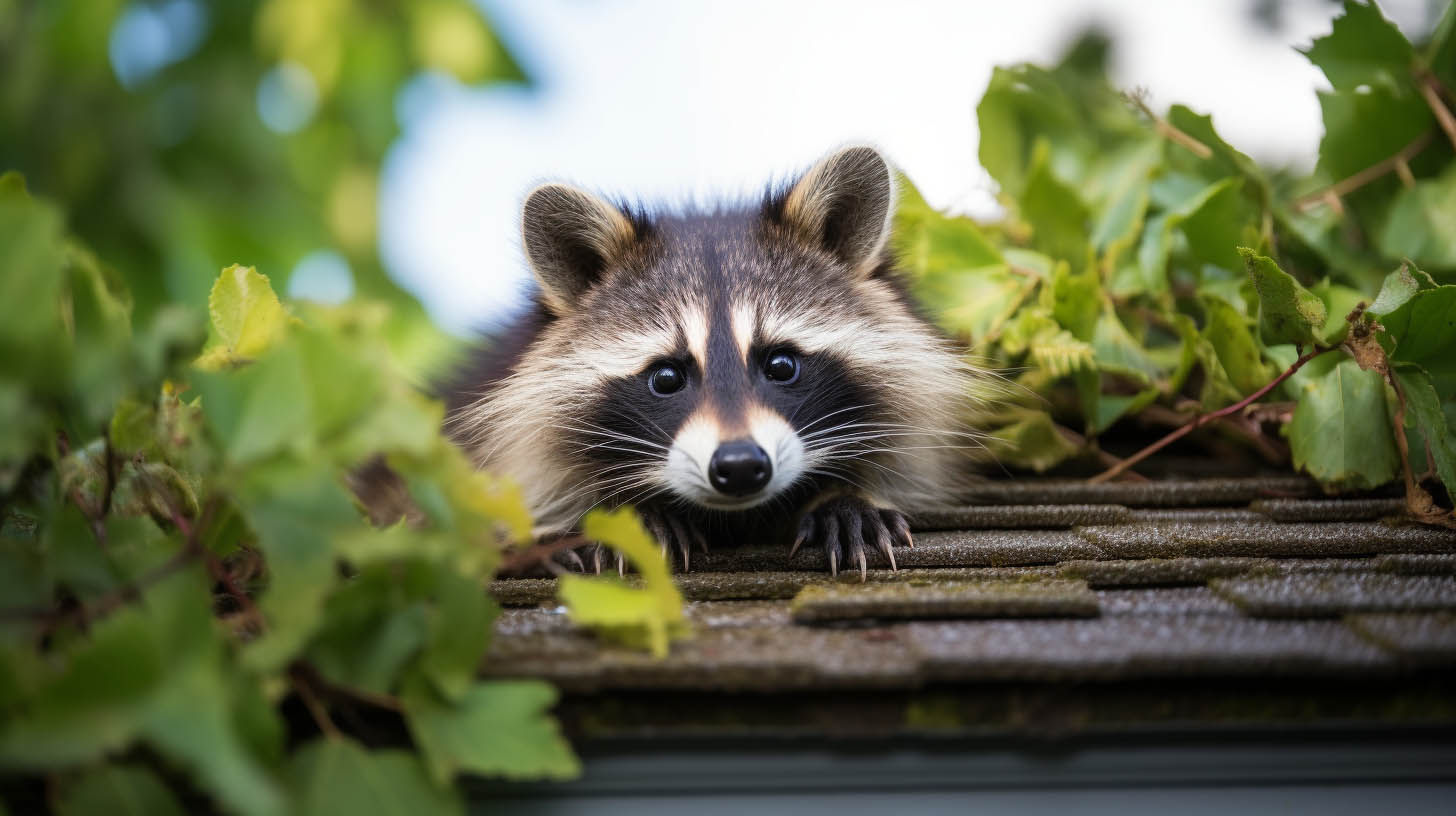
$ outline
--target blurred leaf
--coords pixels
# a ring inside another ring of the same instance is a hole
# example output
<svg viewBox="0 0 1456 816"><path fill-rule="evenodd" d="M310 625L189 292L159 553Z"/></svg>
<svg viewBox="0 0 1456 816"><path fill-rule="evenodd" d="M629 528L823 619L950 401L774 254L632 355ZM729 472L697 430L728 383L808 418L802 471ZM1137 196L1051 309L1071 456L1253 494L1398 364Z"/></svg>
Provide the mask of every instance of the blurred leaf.
<svg viewBox="0 0 1456 816"><path fill-rule="evenodd" d="M1321 69L1336 90L1353 90L1362 85L1373 86L1401 87L1409 83L1414 54L1411 45L1396 27L1385 19L1376 5L1345 0L1343 15L1335 19L1330 34L1316 39L1304 52L1311 62Z"/></svg>
<svg viewBox="0 0 1456 816"><path fill-rule="evenodd" d="M463 696L478 674L481 658L489 645L493 623L499 611L480 582L464 577L453 569L441 569L436 580L436 606L429 620L428 639L421 660L421 670L433 683L439 694L449 700L457 700Z"/></svg>
<svg viewBox="0 0 1456 816"><path fill-rule="evenodd" d="M517 780L574 778L580 774L580 766L547 710L556 702L556 692L548 685L537 680L477 682L454 705L439 698L423 683L407 684L402 699L411 735L420 747L436 785L445 785L459 772Z"/></svg>
<svg viewBox="0 0 1456 816"><path fill-rule="evenodd" d="M1084 139L1076 117L1074 104L1049 72L1037 67L1024 65L1011 68L994 68L987 90L976 108L979 126L979 162L1000 185L1002 193L1017 199L1024 194L1035 141L1039 135L1055 134L1061 141L1049 146L1051 165L1080 162L1083 154L1092 152L1092 145Z"/></svg>
<svg viewBox="0 0 1456 816"><path fill-rule="evenodd" d="M209 300L211 323L217 342L209 347L198 361L200 368L213 370L250 361L268 351L282 339L288 328L289 317L273 290L268 278L251 267L234 265L224 270L214 284Z"/></svg>
<svg viewBox="0 0 1456 816"><path fill-rule="evenodd" d="M464 814L458 792L433 786L419 758L408 752L399 750L369 751L352 740L341 737L325 737L301 747L291 759L288 769L298 803L298 813L308 816L414 816L420 814Z"/></svg>
<svg viewBox="0 0 1456 816"><path fill-rule="evenodd" d="M1415 182L1414 186L1402 189L1396 195L1385 220L1376 233L1377 244L1382 254L1392 258L1407 258L1424 266L1446 269L1456 268L1456 236L1449 226L1456 222L1456 167L1435 178Z"/></svg>
<svg viewBox="0 0 1456 816"><path fill-rule="evenodd" d="M1327 346L1337 345L1345 339L1349 329L1349 323L1346 318L1359 304L1366 301L1366 297L1358 290L1337 284L1326 279L1310 288L1311 293L1318 297L1325 306L1327 315L1324 325L1317 333L1320 343Z"/></svg>
<svg viewBox="0 0 1456 816"><path fill-rule="evenodd" d="M1319 92L1325 131L1320 147L1317 171L1333 181L1349 177L1394 155L1428 130L1434 123L1429 109L1415 90L1397 91L1385 86L1374 86L1365 91ZM1382 123L1378 128L1369 127L1372 122ZM1355 195L1369 194L1363 190Z"/></svg>
<svg viewBox="0 0 1456 816"><path fill-rule="evenodd" d="M1078 446L1065 438L1058 430L1048 413L1039 412L1028 412L1021 418L1009 425L996 429L987 440L987 445L997 460L1014 466L1028 468L1039 472L1047 470L1081 452Z"/></svg>
<svg viewBox="0 0 1456 816"><path fill-rule="evenodd" d="M1050 166L1050 145L1042 140L1035 148L1026 180L1026 187L1020 199L1021 217L1032 225L1032 246L1055 259L1065 260L1077 267L1083 265L1090 251L1088 231L1089 212L1074 190L1061 182L1053 173Z"/></svg>
<svg viewBox="0 0 1456 816"><path fill-rule="evenodd" d="M1207 315L1203 336L1215 353L1222 370L1241 397L1248 395L1269 382L1275 376L1270 366L1263 361L1260 347L1253 336L1253 322L1220 298L1208 297L1203 300Z"/></svg>
<svg viewBox="0 0 1456 816"><path fill-rule="evenodd" d="M75 782L66 787L57 806L59 816L182 816L185 811L155 773L142 765L105 765L89 771Z"/></svg>
<svg viewBox="0 0 1456 816"><path fill-rule="evenodd" d="M258 544L269 564L269 583L258 604L269 625L267 633L244 649L244 664L257 671L275 670L291 660L319 625L324 600L338 579L332 544L341 529L352 529L362 522L349 497L332 475L295 464L259 472L254 477L257 483L240 501L240 508L258 539Z"/></svg>

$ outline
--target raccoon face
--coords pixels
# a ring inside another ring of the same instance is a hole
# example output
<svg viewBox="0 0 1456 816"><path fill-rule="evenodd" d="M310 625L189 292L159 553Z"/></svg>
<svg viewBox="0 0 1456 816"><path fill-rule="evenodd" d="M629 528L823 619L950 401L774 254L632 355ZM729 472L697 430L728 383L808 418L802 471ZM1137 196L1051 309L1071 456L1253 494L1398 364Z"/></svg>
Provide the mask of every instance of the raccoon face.
<svg viewBox="0 0 1456 816"><path fill-rule="evenodd" d="M915 364L928 355L944 357L934 333L912 315L900 292L887 278L886 251L894 192L891 171L881 155L869 148L848 148L821 160L790 188L748 211L645 218L575 188L553 183L530 193L523 214L524 244L552 325L512 379L530 376L556 383L534 391L555 406L528 405L523 388L514 404L519 411L555 411L551 434L560 446L558 461L571 462L578 482L569 489L611 503L639 502L661 495L709 510L742 510L792 495L796 488L819 480L855 480L856 468L886 436L901 436L890 419L905 415L895 402L914 398Z"/></svg>

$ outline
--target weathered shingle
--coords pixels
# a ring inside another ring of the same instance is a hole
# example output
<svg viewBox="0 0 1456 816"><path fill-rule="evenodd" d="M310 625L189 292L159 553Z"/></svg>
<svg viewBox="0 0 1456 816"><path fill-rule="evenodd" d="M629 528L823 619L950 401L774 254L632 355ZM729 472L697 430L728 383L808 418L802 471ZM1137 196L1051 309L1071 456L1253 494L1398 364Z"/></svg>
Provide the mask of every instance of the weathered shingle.
<svg viewBox="0 0 1456 816"><path fill-rule="evenodd" d="M967 617L1095 616L1098 612L1097 598L1082 581L1053 578L1010 579L1010 577L976 580L910 579L892 583L821 585L807 586L797 594L789 606L793 620L801 623L822 621Z"/></svg>
<svg viewBox="0 0 1456 816"><path fill-rule="evenodd" d="M1346 621L1350 627L1374 642L1398 653L1403 657L1420 663L1445 664L1456 662L1456 613L1448 611L1432 613L1394 613L1353 615Z"/></svg>
<svg viewBox="0 0 1456 816"><path fill-rule="evenodd" d="M830 577L822 551L748 546L693 556L693 572L676 576L695 637L675 643L666 660L604 642L571 624L555 601L555 579L510 579L493 582L491 592L508 608L499 618L486 671L499 676L543 676L572 694L607 692L697 694L742 691L770 694L919 694L917 690L1015 684L1119 684L1156 689L1182 682L1259 684L1270 678L1368 679L1388 700L1400 677L1456 666L1456 532L1402 521L1398 498L1329 499L1304 478L1264 478L1092 485L1065 481L990 482L977 487L985 506L957 507L918 515L914 549L897 549L898 572L873 552L865 584L855 569Z"/></svg>
<svg viewBox="0 0 1456 816"><path fill-rule="evenodd" d="M1447 609L1456 605L1456 576L1409 576L1370 572L1329 572L1217 579L1210 581L1210 587L1251 615L1262 617L1325 617L1360 612L1419 611Z"/></svg>

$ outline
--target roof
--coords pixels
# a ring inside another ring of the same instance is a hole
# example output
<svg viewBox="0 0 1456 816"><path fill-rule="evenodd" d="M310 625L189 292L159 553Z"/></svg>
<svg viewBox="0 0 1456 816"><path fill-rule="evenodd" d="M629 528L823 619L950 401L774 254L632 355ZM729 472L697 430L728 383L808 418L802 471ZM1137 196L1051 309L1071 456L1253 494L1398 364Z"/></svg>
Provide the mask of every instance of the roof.
<svg viewBox="0 0 1456 816"><path fill-rule="evenodd" d="M1237 722L1373 721L1456 725L1456 694L1440 680L1456 662L1456 532L1406 523L1398 497L1327 498L1303 478L1279 477L1094 484L1079 481L1031 480L983 483L971 505L924 513L913 519L916 547L897 551L898 572L875 560L864 584L856 571L831 578L822 553L745 546L694 557L694 572L676 576L697 634L662 659L601 643L569 622L554 601L554 579L505 579L491 589L507 608L497 623L487 673L549 679L567 694L562 717L579 732L640 733L764 730L809 733L862 728L881 733L946 729L971 732Z"/></svg>

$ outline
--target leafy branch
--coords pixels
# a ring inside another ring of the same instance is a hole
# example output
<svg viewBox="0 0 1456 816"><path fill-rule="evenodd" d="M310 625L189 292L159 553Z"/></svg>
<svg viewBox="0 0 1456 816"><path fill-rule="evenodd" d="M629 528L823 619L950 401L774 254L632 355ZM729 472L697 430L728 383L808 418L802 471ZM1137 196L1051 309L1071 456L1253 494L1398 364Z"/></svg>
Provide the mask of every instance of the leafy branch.
<svg viewBox="0 0 1456 816"><path fill-rule="evenodd" d="M1216 411L1197 415L1183 425L1101 473L1088 479L1089 483L1103 483L1117 477L1164 448L1199 428L1223 418L1239 413L1268 394L1296 373L1306 364L1317 357L1335 349L1328 347L1318 347L1302 355L1292 364L1271 381L1243 399Z"/></svg>

